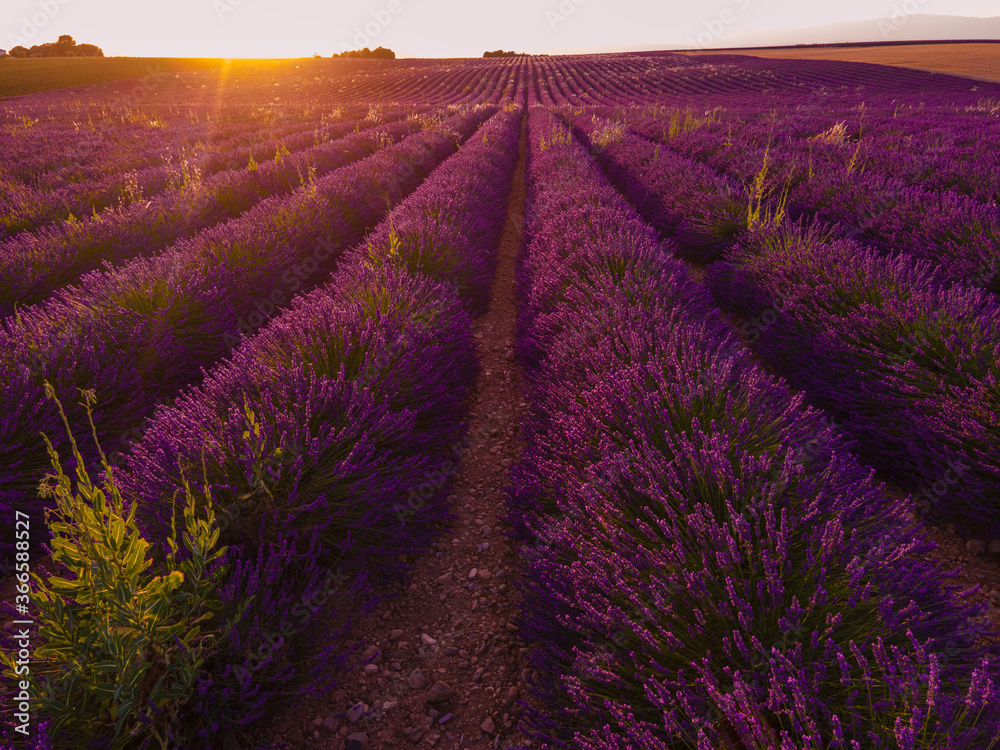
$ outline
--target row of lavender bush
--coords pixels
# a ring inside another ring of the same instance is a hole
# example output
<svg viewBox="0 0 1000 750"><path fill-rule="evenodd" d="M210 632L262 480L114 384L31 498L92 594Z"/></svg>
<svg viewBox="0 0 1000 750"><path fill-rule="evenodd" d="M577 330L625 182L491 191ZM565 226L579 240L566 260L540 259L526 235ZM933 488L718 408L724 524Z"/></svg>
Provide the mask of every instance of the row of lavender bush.
<svg viewBox="0 0 1000 750"><path fill-rule="evenodd" d="M561 111L562 117L593 154L603 170L644 219L664 237L671 237L676 241L683 256L697 263L707 263L719 257L752 222L752 212L766 210L768 204L759 200L754 204L749 190L736 180L719 174L714 169L629 132L624 124L590 115Z"/></svg>
<svg viewBox="0 0 1000 750"><path fill-rule="evenodd" d="M1000 302L983 290L948 284L940 268L902 253L884 254L813 225L786 225L748 232L722 261L709 268L704 279L719 301L757 323L748 331L761 355L813 401L836 418L857 455L917 495L918 507L938 521L954 521L976 537L1000 537L1000 417L996 397L1000 366Z"/></svg>
<svg viewBox="0 0 1000 750"><path fill-rule="evenodd" d="M844 239L833 241L834 230L769 230L773 225L788 226L781 218L783 195L759 181L730 194L717 189L692 192L688 169L710 181L713 171L676 153L665 155L647 140L619 131L606 138L614 123L579 116L574 123L612 179L662 235L677 237L686 256L703 261L724 257L731 262L711 265L706 277L718 300L745 316L741 331L751 343L761 340L761 351L794 386L805 390L808 398L840 421L858 456L908 489L920 493L920 508L938 520L954 521L987 537L1000 536L1000 454L992 437L1000 433L992 390L999 375L1000 306L989 292L957 285L939 263L915 259L909 251L893 252ZM704 230L692 240L691 225Z"/></svg>
<svg viewBox="0 0 1000 750"><path fill-rule="evenodd" d="M770 138L779 149L783 143L808 148L814 164L844 167L850 163L856 170L902 179L906 183L937 191L954 189L987 204L995 202L1000 194L1000 152L996 147L1000 136L1000 121L985 107L949 105L947 97L923 107L904 106L897 101L870 102L857 93L843 101L816 106L785 107L764 111L758 106L706 112L662 107L601 109L598 115L627 121L632 131L656 141L671 142L688 155L699 159L735 144L765 144ZM725 137L709 140L691 131L702 128Z"/></svg>
<svg viewBox="0 0 1000 750"><path fill-rule="evenodd" d="M377 151L422 128L418 121L393 122L404 114L397 112L385 126L369 127L375 123L357 123L364 131L264 163L252 171L247 167L221 172L206 180L162 194L146 203L135 203L119 211L107 212L76 223L66 223L13 237L0 246L0 314L7 316L19 305L29 305L46 299L55 289L77 280L83 274L103 265L117 265L135 257L153 255L181 239L243 213L271 196L271 207L285 193L308 187L318 178Z"/></svg>
<svg viewBox="0 0 1000 750"><path fill-rule="evenodd" d="M205 145L186 147L163 158L164 163L137 169L114 169L104 178L70 183L56 190L9 185L0 199L0 238L57 221L90 216L110 207L122 207L138 201L147 202L159 193L188 183L201 181L221 171L245 168L255 162L264 163L280 154L294 153L346 135L355 130L357 121L363 121L368 115L368 109L355 107L346 115L329 124L314 114L311 119L281 123L277 128L267 121L249 118L241 130L228 138Z"/></svg>
<svg viewBox="0 0 1000 750"><path fill-rule="evenodd" d="M46 106L36 97L33 102L24 102L22 107L5 107L0 119L5 126L0 134L0 148L9 159L3 172L4 186L22 185L35 189L58 190L68 185L101 180L118 171L147 168L207 138L222 141L239 130L246 119L275 121L275 117L250 107L231 108L201 117L180 108L168 112L163 108L147 109L142 117L131 118L127 121L105 116L95 107L75 107L69 102Z"/></svg>
<svg viewBox="0 0 1000 750"><path fill-rule="evenodd" d="M995 292L1000 291L1000 214L994 194L987 202L951 189L939 190L923 184L912 184L905 178L886 171L867 168L860 143L838 145L839 135L835 132L819 133L826 138L821 142L791 137L782 131L783 118L758 123L750 127L699 127L680 137L669 139L663 144L749 185L759 178L765 178L772 192L786 191L788 208L793 216L811 215L846 226L855 238L886 252L899 249L940 266L946 279L981 286ZM874 144L866 149L885 152L876 135L861 130L852 136Z"/></svg>
<svg viewBox="0 0 1000 750"><path fill-rule="evenodd" d="M197 379L201 368L210 365L239 343L240 334L254 332L297 294L324 279L344 250L360 240L493 112L479 107L457 116L333 173L287 198L266 200L240 218L196 236L151 259L141 258L113 270L95 271L70 288L4 322L0 339L1 397L7 406L0 422L0 504L37 516L42 511L34 491L49 462L38 432L46 431L60 447L59 415L44 397L43 381L51 382L59 398L75 404L75 388L93 389L103 397L94 419L112 455L141 433L141 425L157 404L170 401L179 389ZM68 413L75 430L82 426L83 411L72 407ZM14 530L7 528L3 541L9 545Z"/></svg>
<svg viewBox="0 0 1000 750"><path fill-rule="evenodd" d="M119 477L124 496L134 499L148 539L163 548L168 535L171 498L187 476L197 488L195 496L213 499L230 569L220 590L221 619L232 628L204 666L172 740L184 747L218 747L225 729L247 726L275 706L273 698L325 692L342 670L350 611L365 611L374 601L371 584L403 569L396 561L400 553L425 551L435 521L445 516L447 485L461 451L465 402L477 368L470 312L484 308L514 165L521 113L513 109L497 114L343 262L331 281L301 298L208 375L203 385L189 389L172 408L161 410ZM334 595L338 612L326 614L318 631L307 624ZM288 666L309 654L312 668L297 672ZM54 746L81 739L70 730Z"/></svg>
<svg viewBox="0 0 1000 750"><path fill-rule="evenodd" d="M519 269L519 355L525 363L531 414L526 452L516 470L509 502L511 522L526 545L524 638L537 642L532 661L549 678L536 689L541 708L526 712L541 747L582 748L917 748L984 748L1000 734L1000 717L988 711L998 698L996 655L975 646L979 610L943 582L948 576L917 556L929 548L907 519L908 502L891 500L844 448L821 416L757 366L680 262L608 183L583 148L567 137L551 137L560 127L550 114L534 108L529 116L527 240Z"/></svg>

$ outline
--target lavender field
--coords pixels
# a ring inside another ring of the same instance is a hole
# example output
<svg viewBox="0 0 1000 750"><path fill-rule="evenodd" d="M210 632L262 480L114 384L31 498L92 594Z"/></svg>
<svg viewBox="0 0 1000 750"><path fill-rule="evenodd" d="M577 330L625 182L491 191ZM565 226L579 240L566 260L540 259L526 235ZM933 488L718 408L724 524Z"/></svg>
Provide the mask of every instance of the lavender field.
<svg viewBox="0 0 1000 750"><path fill-rule="evenodd" d="M763 750L1000 750L1000 84L860 63L648 53L434 60L311 60L171 74L137 90L130 80L0 99L0 646L0 747L126 750L234 748L493 748Z"/></svg>

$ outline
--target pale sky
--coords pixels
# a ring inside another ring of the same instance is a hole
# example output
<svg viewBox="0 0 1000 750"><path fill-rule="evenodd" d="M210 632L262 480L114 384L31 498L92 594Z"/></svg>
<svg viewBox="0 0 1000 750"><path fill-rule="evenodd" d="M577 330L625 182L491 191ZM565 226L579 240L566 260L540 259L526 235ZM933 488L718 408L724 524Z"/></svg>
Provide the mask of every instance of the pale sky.
<svg viewBox="0 0 1000 750"><path fill-rule="evenodd" d="M701 33L701 47L722 47L731 36L762 30L790 29L913 13L991 17L1000 16L1000 0L711 0L707 2L615 0L371 0L344 2L307 0L0 0L0 48L55 41L60 33L102 47L106 55L198 57L304 57L318 51L323 57L347 48L386 46L401 56L438 57L480 57L484 51L500 48L531 53L559 53L637 48L687 48Z"/></svg>

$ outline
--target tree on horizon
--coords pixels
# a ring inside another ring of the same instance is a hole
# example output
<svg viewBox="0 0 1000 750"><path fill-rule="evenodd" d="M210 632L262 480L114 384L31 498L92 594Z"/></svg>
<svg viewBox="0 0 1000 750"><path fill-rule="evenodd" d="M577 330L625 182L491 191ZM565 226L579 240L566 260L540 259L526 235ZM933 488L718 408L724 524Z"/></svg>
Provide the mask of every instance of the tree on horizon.
<svg viewBox="0 0 1000 750"><path fill-rule="evenodd" d="M332 56L335 58L357 58L380 59L395 59L395 53L390 49L380 46L373 50L366 47L360 50L346 51Z"/></svg>
<svg viewBox="0 0 1000 750"><path fill-rule="evenodd" d="M95 45L87 43L78 44L72 36L68 34L59 35L57 42L51 43L44 43L27 48L22 45L17 45L9 51L10 56L19 58L28 57L104 57L103 49Z"/></svg>

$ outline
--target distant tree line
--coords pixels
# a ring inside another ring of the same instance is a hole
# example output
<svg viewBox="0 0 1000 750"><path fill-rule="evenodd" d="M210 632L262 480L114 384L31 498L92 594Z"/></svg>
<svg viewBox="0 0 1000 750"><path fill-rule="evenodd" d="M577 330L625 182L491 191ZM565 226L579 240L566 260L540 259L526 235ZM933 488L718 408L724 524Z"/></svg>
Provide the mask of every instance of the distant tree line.
<svg viewBox="0 0 1000 750"><path fill-rule="evenodd" d="M333 58L365 58L388 59L395 59L395 53L390 49L379 46L374 50L370 50L367 46L360 50L345 51L339 54L334 53Z"/></svg>
<svg viewBox="0 0 1000 750"><path fill-rule="evenodd" d="M500 57L510 57L529 56L528 53L518 53L511 51L506 51L499 49L491 52L489 51L483 53L483 58Z"/></svg>
<svg viewBox="0 0 1000 750"><path fill-rule="evenodd" d="M37 57L104 57L103 50L95 45L91 44L77 44L71 35L61 35L56 43L46 43L32 46L28 48L22 45L15 46L9 51L9 55L16 58Z"/></svg>

